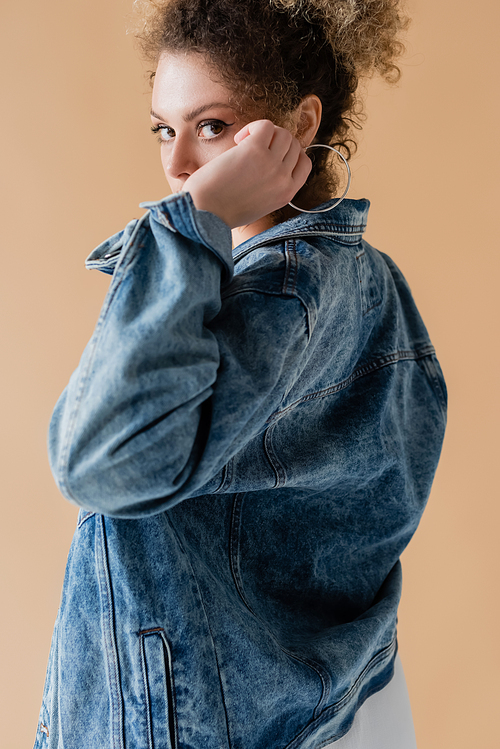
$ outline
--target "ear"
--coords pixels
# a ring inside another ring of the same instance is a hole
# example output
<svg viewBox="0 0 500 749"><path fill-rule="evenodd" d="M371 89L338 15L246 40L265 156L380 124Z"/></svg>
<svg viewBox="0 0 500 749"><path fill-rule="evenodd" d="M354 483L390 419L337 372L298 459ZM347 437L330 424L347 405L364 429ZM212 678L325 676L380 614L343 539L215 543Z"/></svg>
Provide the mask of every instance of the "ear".
<svg viewBox="0 0 500 749"><path fill-rule="evenodd" d="M310 94L303 98L299 106L296 111L296 120L297 127L296 136L303 148L311 144L321 123L322 109L322 104L320 99L314 94Z"/></svg>

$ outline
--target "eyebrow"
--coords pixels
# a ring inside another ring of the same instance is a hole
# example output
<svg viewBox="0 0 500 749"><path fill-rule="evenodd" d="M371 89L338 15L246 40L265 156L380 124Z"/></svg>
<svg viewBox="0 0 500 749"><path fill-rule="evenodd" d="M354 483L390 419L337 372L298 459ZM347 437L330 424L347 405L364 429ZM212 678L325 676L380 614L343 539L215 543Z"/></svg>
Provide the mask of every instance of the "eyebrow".
<svg viewBox="0 0 500 749"><path fill-rule="evenodd" d="M224 102L210 102L212 103L205 104L193 110L187 114L183 116L184 121L189 122L193 120L204 112L210 109L217 107L221 107L227 109L233 109L228 103ZM158 114L151 110L150 114L154 117L159 120L165 119Z"/></svg>

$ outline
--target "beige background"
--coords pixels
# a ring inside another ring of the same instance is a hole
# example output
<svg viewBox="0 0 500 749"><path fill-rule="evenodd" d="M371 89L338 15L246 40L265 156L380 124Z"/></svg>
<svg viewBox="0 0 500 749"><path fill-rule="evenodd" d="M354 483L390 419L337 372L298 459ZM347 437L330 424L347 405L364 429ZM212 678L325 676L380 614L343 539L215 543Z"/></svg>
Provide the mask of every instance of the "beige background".
<svg viewBox="0 0 500 749"><path fill-rule="evenodd" d="M419 749L492 749L499 746L498 570L497 401L498 340L496 326L498 299L498 70L494 71L500 17L498 0L411 0L413 22L401 85L395 91L373 84L368 99L369 117L354 165L354 197L370 197L372 204L367 239L393 256L408 277L442 361L450 392L450 421L442 459L426 515L404 559L405 590L400 613L400 646L413 706ZM2 95L1 100L2 241L1 290L2 499L1 692L0 745L4 749L29 749L34 738L47 658L76 511L59 496L46 463L45 436L51 410L93 329L109 278L83 270L83 259L96 244L141 213L137 203L166 194L155 140L148 130L149 89L125 27L132 0L29 0L1 4Z"/></svg>

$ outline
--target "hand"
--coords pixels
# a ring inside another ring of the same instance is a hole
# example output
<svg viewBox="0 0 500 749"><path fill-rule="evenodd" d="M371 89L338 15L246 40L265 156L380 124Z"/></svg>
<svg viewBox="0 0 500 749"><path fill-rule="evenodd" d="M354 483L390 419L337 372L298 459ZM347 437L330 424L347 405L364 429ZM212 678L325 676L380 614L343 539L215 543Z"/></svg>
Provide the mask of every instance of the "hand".
<svg viewBox="0 0 500 749"><path fill-rule="evenodd" d="M209 211L220 217L231 229L249 224L286 205L303 185L308 177L312 165L297 139L287 130L277 126L268 120L259 120L247 124L233 137L237 146L229 149L201 167L190 176L183 185L183 190L189 192L197 209Z"/></svg>

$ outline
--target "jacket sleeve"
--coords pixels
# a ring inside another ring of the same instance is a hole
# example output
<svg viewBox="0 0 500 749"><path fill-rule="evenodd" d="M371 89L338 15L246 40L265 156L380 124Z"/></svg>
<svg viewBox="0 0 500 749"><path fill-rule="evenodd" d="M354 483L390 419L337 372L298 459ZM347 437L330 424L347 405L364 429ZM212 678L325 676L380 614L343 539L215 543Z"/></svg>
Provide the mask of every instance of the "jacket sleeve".
<svg viewBox="0 0 500 749"><path fill-rule="evenodd" d="M196 210L188 194L179 193L158 203L146 204L150 211L124 231L124 243L96 328L68 385L56 405L49 428L49 454L52 471L63 496L85 509L127 519L161 512L185 498L195 496L248 441L260 433L292 383L295 364L307 345L306 312L298 298L252 291L229 295L222 311L221 290L233 277L230 228L212 214Z"/></svg>

